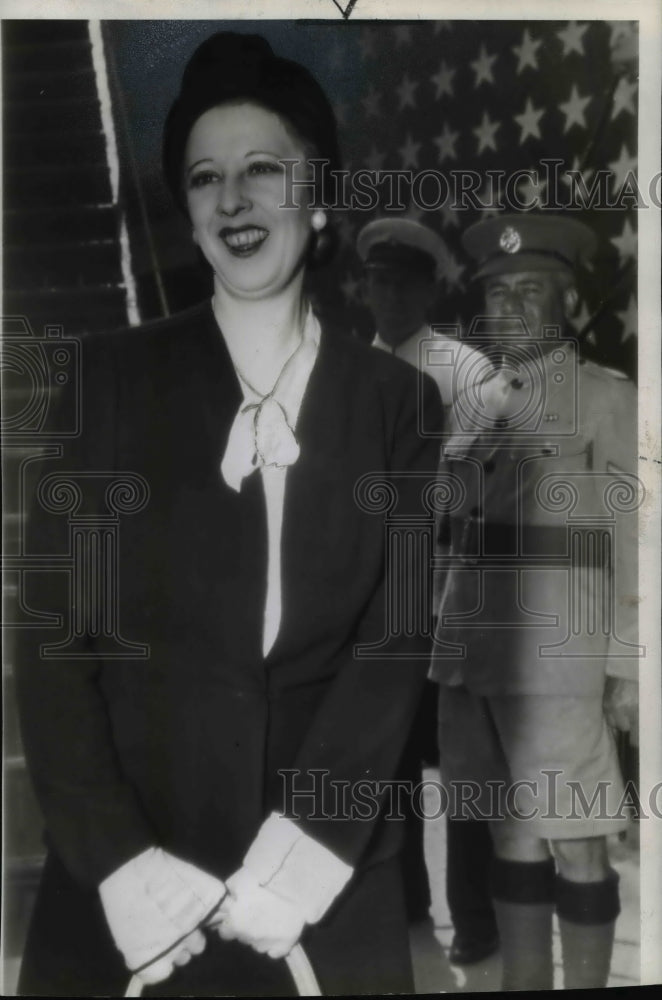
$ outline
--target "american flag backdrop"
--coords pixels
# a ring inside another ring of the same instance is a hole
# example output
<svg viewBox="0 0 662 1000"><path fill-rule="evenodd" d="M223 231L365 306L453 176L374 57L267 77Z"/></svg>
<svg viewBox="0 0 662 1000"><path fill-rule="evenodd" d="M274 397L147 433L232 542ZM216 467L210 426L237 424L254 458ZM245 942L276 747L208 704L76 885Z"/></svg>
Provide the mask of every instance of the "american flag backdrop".
<svg viewBox="0 0 662 1000"><path fill-rule="evenodd" d="M506 210L514 197L525 206L537 200L545 212L572 201L572 189L565 170L578 171L588 193L592 189L613 207L572 210L574 216L590 224L599 236L599 252L591 270L581 275L582 301L574 326L584 336L586 353L635 375L637 323L636 280L636 227L637 109L636 24L629 22L493 22L441 21L385 25L365 24L357 28L357 48L335 40L326 56L340 77L346 71L362 82L362 92L337 108L351 170L441 171L449 179L447 202L436 205L447 189L428 179L410 199L405 211L439 231L449 250L447 273L436 303L434 322L467 322L481 306L477 289L471 286L471 264L460 244L461 231L477 219ZM382 192L382 205L374 212L344 211L338 221L343 244L340 260L342 304L360 335L370 335L370 318L361 302L359 265L352 251L358 229L382 211L392 194L387 186ZM458 194L460 171L473 187L473 196ZM348 63L359 55L362 73ZM412 193L402 184L403 201Z"/></svg>
<svg viewBox="0 0 662 1000"><path fill-rule="evenodd" d="M581 275L582 304L575 322L588 354L635 377L637 349L636 256L636 192L638 95L636 22L512 21L357 21L354 15L346 21L106 21L126 112L128 135L142 178L142 194L154 230L152 237L166 272L171 268L174 299L181 304L181 257L191 253L188 227L175 229L173 207L159 182L160 130L186 61L199 43L213 31L231 30L264 34L278 54L301 61L316 75L336 108L346 169L355 177L357 171L408 171L412 177L435 170L450 179L450 197L445 204L434 204L438 191L429 179L412 200L411 184L401 184L402 209L440 232L448 247L448 265L431 318L432 322L466 324L480 309L480 293L471 283L471 264L461 248L460 233L474 221L499 209L489 204L495 197L505 211L508 193L528 205L537 194L544 207L567 202L572 193L564 171L577 170L589 195L592 189L613 206L572 210L598 232L600 248L591 270ZM341 243L335 262L314 277L320 308L334 324L368 339L372 333L371 317L362 301L360 264L354 246L360 227L384 211L389 189L378 185L380 204L370 211L349 208L333 213ZM473 190L454 203L453 175L468 177ZM539 187L523 172L514 186L515 173L537 170ZM556 161L551 182L545 162Z"/></svg>

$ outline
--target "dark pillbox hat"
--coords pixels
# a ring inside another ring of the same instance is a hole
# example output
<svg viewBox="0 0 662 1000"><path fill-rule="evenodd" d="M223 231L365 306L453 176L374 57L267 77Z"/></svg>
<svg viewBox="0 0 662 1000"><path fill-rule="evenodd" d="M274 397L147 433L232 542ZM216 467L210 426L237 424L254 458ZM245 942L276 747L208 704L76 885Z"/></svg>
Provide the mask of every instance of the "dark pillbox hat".
<svg viewBox="0 0 662 1000"><path fill-rule="evenodd" d="M278 114L305 141L313 146L316 156L327 161L321 194L327 204L333 203L333 179L330 172L340 170L340 157L334 112L324 92L313 76L299 63L276 56L267 41L262 36L220 31L203 42L193 54L184 71L180 91L170 110L165 123L162 154L165 178L176 202L183 206L182 185L182 171L185 146L192 127L205 111L229 101L250 100Z"/></svg>
<svg viewBox="0 0 662 1000"><path fill-rule="evenodd" d="M475 277L479 278L497 274L524 271L546 271L563 269L574 272L580 260L590 257L596 252L596 237L590 228L577 220L558 215L549 215L521 213L494 217L476 223L466 230L462 238L463 247L477 260L478 267Z"/></svg>

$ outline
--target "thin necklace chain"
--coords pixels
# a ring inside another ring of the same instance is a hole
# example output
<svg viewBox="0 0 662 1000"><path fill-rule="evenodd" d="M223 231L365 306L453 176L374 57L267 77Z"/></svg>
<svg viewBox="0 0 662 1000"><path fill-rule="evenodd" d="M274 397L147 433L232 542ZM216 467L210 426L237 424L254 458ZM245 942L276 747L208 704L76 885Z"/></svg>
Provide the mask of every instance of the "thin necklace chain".
<svg viewBox="0 0 662 1000"><path fill-rule="evenodd" d="M263 401L265 401L274 396L286 370L300 349L303 343L303 335L300 341L292 353L285 361L270 391L265 394L258 391L245 376L237 364L234 363L236 371L240 378L252 393Z"/></svg>
<svg viewBox="0 0 662 1000"><path fill-rule="evenodd" d="M258 391L245 376L236 362L232 361L236 371L242 381L254 395L258 397L263 402L274 396L286 370L300 349L304 341L304 337L302 332L298 343L294 350L284 363L270 391L265 394ZM216 312L216 302L215 297L212 300L213 311Z"/></svg>

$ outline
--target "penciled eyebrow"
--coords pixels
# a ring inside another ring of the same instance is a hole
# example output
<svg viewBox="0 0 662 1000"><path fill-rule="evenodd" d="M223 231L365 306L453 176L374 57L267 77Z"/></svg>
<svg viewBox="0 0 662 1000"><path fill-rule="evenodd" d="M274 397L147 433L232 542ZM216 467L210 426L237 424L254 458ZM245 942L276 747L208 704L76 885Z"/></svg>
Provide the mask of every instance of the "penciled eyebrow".
<svg viewBox="0 0 662 1000"><path fill-rule="evenodd" d="M244 155L244 159L248 159L249 157L257 155L264 156L269 156L279 161L279 155L273 152L265 150L250 150ZM214 161L213 157L201 159L195 162L187 168L187 174L189 173L198 166L202 164L215 162Z"/></svg>
<svg viewBox="0 0 662 1000"><path fill-rule="evenodd" d="M211 158L205 158L195 162L187 168L187 174L189 173L198 166L205 163L209 163L213 162Z"/></svg>

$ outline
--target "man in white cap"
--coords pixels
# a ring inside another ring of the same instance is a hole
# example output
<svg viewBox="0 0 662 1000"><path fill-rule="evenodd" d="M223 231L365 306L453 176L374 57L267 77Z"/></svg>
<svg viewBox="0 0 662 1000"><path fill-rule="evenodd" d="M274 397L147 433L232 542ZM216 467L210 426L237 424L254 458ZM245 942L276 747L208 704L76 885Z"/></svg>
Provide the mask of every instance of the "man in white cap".
<svg viewBox="0 0 662 1000"><path fill-rule="evenodd" d="M445 471L457 497L446 523L452 549L451 566L439 612L439 652L455 642L456 656L436 656L434 666L440 685L440 743L443 780L450 790L474 788L470 814L488 817L495 855L492 888L503 957L503 990L552 989L552 915L555 909L560 928L565 989L606 986L619 903L618 876L610 866L606 838L628 826L624 792L611 727L635 730L637 718L637 511L642 492L636 476L636 394L626 376L580 358L565 325L578 305L576 271L579 260L596 252L596 237L586 225L564 216L521 214L485 220L467 229L463 245L476 260L483 293L486 349L498 366L473 392L457 398L445 447Z"/></svg>
<svg viewBox="0 0 662 1000"><path fill-rule="evenodd" d="M457 338L431 331L429 321L439 283L444 274L448 251L442 239L434 230L412 219L393 216L372 220L359 233L356 246L364 267L363 292L377 327L372 346L390 352L432 376L439 388L446 418L459 391L466 391L491 365L481 353ZM498 939L487 884L490 845L480 823L449 824L447 867L447 897L455 932L449 955L451 962L464 965L481 960L496 950ZM402 856L408 913L413 923L427 916L430 904L430 891L423 850L423 818L411 812ZM438 696L435 683L427 682L406 754L408 775L415 784L421 779L421 764L436 758L436 704ZM464 844L485 844L480 858L469 856Z"/></svg>
<svg viewBox="0 0 662 1000"><path fill-rule="evenodd" d="M417 367L422 367L437 382L444 407L448 409L454 400L459 386L465 390L486 365L481 354L459 339L432 331L429 322L438 284L443 275L447 259L447 250L441 237L431 228L411 219L398 217L383 217L368 223L358 234L357 250L364 267L364 298L375 320L376 330L373 346L390 352ZM427 344L434 335L434 343Z"/></svg>

